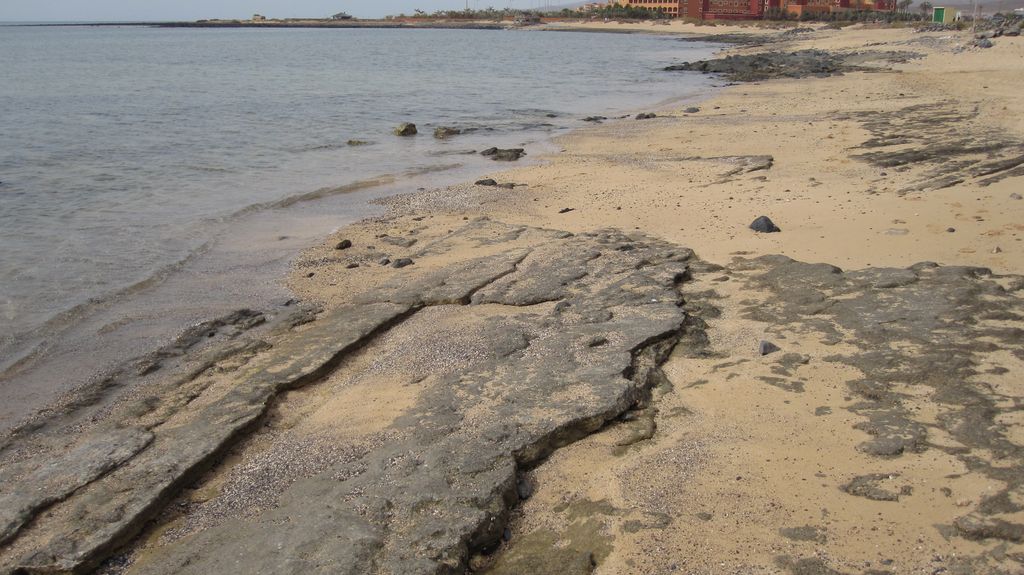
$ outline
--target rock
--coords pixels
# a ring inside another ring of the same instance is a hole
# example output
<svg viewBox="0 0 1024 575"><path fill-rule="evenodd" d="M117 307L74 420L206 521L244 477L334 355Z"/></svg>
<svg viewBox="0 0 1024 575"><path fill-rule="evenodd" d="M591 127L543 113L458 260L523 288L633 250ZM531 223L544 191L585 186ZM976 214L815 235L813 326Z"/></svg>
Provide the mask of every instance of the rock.
<svg viewBox="0 0 1024 575"><path fill-rule="evenodd" d="M409 258L400 258L392 263L391 267L398 269L406 267L414 264L413 260Z"/></svg>
<svg viewBox="0 0 1024 575"><path fill-rule="evenodd" d="M975 40L973 44L974 46L985 49L994 47L994 45L992 41L986 38L982 38L984 39Z"/></svg>
<svg viewBox="0 0 1024 575"><path fill-rule="evenodd" d="M760 233L772 233L781 232L780 228L776 226L774 222L768 216L760 216L750 224L749 228Z"/></svg>
<svg viewBox="0 0 1024 575"><path fill-rule="evenodd" d="M700 108L696 107L689 107L684 110L685 113L690 114L700 113Z"/></svg>
<svg viewBox="0 0 1024 575"><path fill-rule="evenodd" d="M407 137L417 135L418 131L416 125L412 123L401 123L394 131L395 135L403 137Z"/></svg>
<svg viewBox="0 0 1024 575"><path fill-rule="evenodd" d="M1019 200L1024 199L1024 196L1018 193L1011 193L1009 197L1014 200Z"/></svg>
<svg viewBox="0 0 1024 575"><path fill-rule="evenodd" d="M513 189L517 186L516 185L515 183L502 183L497 186L497 187L505 189Z"/></svg>
<svg viewBox="0 0 1024 575"><path fill-rule="evenodd" d="M583 119L584 122L588 122L599 123L603 121L603 120L607 120L607 117L599 116L591 116Z"/></svg>
<svg viewBox="0 0 1024 575"><path fill-rule="evenodd" d="M343 250L351 248L353 244L349 239L344 239L339 242L335 247L336 250Z"/></svg>
<svg viewBox="0 0 1024 575"><path fill-rule="evenodd" d="M360 264L353 262L346 265L346 269L354 269L360 267Z"/></svg>
<svg viewBox="0 0 1024 575"><path fill-rule="evenodd" d="M385 258L381 258L378 262L380 265L385 266L389 265L391 262L390 258L384 257Z"/></svg>
<svg viewBox="0 0 1024 575"><path fill-rule="evenodd" d="M489 187L498 186L497 182L493 179L483 179L475 182L475 185L480 186L485 186Z"/></svg>
<svg viewBox="0 0 1024 575"><path fill-rule="evenodd" d="M451 127L439 127L434 130L434 137L438 139L446 139L453 136L463 134L463 130Z"/></svg>
<svg viewBox="0 0 1024 575"><path fill-rule="evenodd" d="M559 214L563 214L571 212L576 210L573 208L564 208L558 211Z"/></svg>
<svg viewBox="0 0 1024 575"><path fill-rule="evenodd" d="M534 490L532 483L525 479L522 478L517 481L517 494L521 500L525 500L529 499L533 495Z"/></svg>
<svg viewBox="0 0 1024 575"><path fill-rule="evenodd" d="M641 113L636 115L635 119L640 120L653 119L657 117L658 116L654 113Z"/></svg>
<svg viewBox="0 0 1024 575"><path fill-rule="evenodd" d="M952 227L948 227L945 232L952 233L956 232L956 229Z"/></svg>
<svg viewBox="0 0 1024 575"><path fill-rule="evenodd" d="M347 145L353 147L363 146L370 145L371 142L360 140L355 139L351 139L347 141Z"/></svg>
<svg viewBox="0 0 1024 575"><path fill-rule="evenodd" d="M499 161L515 161L526 155L525 150L521 148L503 149L493 147L485 150L480 154L484 156L490 157L494 160Z"/></svg>
<svg viewBox="0 0 1024 575"><path fill-rule="evenodd" d="M762 340L759 344L759 353L761 356L765 356L775 352L782 351L779 347L773 343L768 341Z"/></svg>
<svg viewBox="0 0 1024 575"><path fill-rule="evenodd" d="M390 236L385 235L379 238L382 242L397 246L404 248L408 248L417 243L417 239L413 238Z"/></svg>
<svg viewBox="0 0 1024 575"><path fill-rule="evenodd" d="M998 246L994 247L991 253L993 254L997 254L1002 253L1002 249Z"/></svg>
<svg viewBox="0 0 1024 575"><path fill-rule="evenodd" d="M699 71L705 73L722 74L731 81L749 82L780 78L825 77L865 69L860 64L868 60L904 61L912 56L906 53L892 53L862 52L850 54L839 54L813 49L794 52L773 52L725 57L711 60L691 62L665 67L666 71Z"/></svg>

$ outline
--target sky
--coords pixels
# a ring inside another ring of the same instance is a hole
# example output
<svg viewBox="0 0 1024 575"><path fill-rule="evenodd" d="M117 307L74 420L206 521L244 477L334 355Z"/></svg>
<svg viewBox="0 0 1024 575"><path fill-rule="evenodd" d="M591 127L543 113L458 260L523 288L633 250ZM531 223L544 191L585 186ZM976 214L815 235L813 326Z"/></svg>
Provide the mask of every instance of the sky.
<svg viewBox="0 0 1024 575"><path fill-rule="evenodd" d="M465 8L467 0L289 0L285 2L277 0L11 0L0 0L0 21L129 21L192 20L211 18L246 19L257 13L273 18L298 17L323 17L344 11L362 19L401 13L412 14L415 8L427 11ZM563 4L569 0L469 0L470 8L535 8Z"/></svg>

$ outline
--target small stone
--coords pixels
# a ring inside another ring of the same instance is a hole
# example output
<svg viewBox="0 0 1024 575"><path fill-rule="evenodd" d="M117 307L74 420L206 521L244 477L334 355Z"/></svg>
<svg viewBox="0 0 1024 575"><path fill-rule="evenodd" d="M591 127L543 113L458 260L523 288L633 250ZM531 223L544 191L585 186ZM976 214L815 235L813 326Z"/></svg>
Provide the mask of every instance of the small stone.
<svg viewBox="0 0 1024 575"><path fill-rule="evenodd" d="M387 257L380 259L378 262L380 265L385 266L389 265L392 261L388 258Z"/></svg>
<svg viewBox="0 0 1024 575"><path fill-rule="evenodd" d="M482 179L475 182L475 185L482 186L492 187L498 185L496 180L487 178L489 179Z"/></svg>
<svg viewBox="0 0 1024 575"><path fill-rule="evenodd" d="M354 262L346 265L346 269L354 269L359 267L359 264Z"/></svg>
<svg viewBox="0 0 1024 575"><path fill-rule="evenodd" d="M574 208L564 208L558 211L559 214L563 214L575 211Z"/></svg>
<svg viewBox="0 0 1024 575"><path fill-rule="evenodd" d="M515 183L501 183L503 184L498 184L497 188L498 187L504 189L513 189L517 186L516 185Z"/></svg>
<svg viewBox="0 0 1024 575"><path fill-rule="evenodd" d="M307 279L308 278L311 278L315 276L315 272L310 272L306 274Z"/></svg>
<svg viewBox="0 0 1024 575"><path fill-rule="evenodd" d="M409 258L400 258L391 264L393 268L399 269L414 264L413 260Z"/></svg>
<svg viewBox="0 0 1024 575"><path fill-rule="evenodd" d="M653 119L657 117L658 116L654 113L641 113L636 115L635 119L640 120Z"/></svg>
<svg viewBox="0 0 1024 575"><path fill-rule="evenodd" d="M1024 199L1024 196L1018 193L1011 193L1009 197L1014 200L1019 200Z"/></svg>
<svg viewBox="0 0 1024 575"><path fill-rule="evenodd" d="M765 356L775 352L782 351L779 347L771 342L762 340L759 345L759 351L760 355Z"/></svg>
<svg viewBox="0 0 1024 575"><path fill-rule="evenodd" d="M525 479L520 479L517 483L517 493L520 499L525 500L529 499L532 495L534 490L533 486L530 482Z"/></svg>
<svg viewBox="0 0 1024 575"><path fill-rule="evenodd" d="M950 227L946 229L946 232L951 233L957 232L956 231L956 229L952 227Z"/></svg>
<svg viewBox="0 0 1024 575"><path fill-rule="evenodd" d="M351 139L347 141L347 145L353 147L363 146L370 145L370 142L361 140Z"/></svg>
<svg viewBox="0 0 1024 575"><path fill-rule="evenodd" d="M763 233L770 233L781 232L781 229L777 227L773 221L766 216L760 216L751 223L749 227L756 232Z"/></svg>
<svg viewBox="0 0 1024 575"><path fill-rule="evenodd" d="M398 126L394 131L395 135L403 137L413 136L417 134L418 132L416 125L411 123L403 123Z"/></svg>
<svg viewBox="0 0 1024 575"><path fill-rule="evenodd" d="M336 250L343 250L351 248L353 244L350 240L344 239L338 243L335 247Z"/></svg>
<svg viewBox="0 0 1024 575"><path fill-rule="evenodd" d="M685 113L690 114L694 114L700 112L700 108L696 107L689 107L684 110Z"/></svg>
<svg viewBox="0 0 1024 575"><path fill-rule="evenodd" d="M1002 251L1000 247L996 246L997 247L994 247L991 253L993 254L997 254L1002 253Z"/></svg>

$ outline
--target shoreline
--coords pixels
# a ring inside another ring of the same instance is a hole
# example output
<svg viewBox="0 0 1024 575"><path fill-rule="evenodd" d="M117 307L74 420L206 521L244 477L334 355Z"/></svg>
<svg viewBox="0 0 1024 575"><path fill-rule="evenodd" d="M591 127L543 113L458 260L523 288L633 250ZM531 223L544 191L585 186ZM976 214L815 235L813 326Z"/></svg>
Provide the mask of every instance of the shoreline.
<svg viewBox="0 0 1024 575"><path fill-rule="evenodd" d="M993 51L962 50L966 35L856 29L810 32L780 40L788 51L819 47L845 58L835 74L734 84L694 109L677 109L648 120L619 120L556 138L563 149L537 165L491 173L513 189L463 184L382 199L389 213L344 227L293 263L291 290L318 307L274 327L266 348L229 356L240 367L207 371L185 383L218 418L249 414L243 439L209 447L183 475L181 495L151 500L169 508L103 572L210 572L219 556L244 551L260 564L301 556L308 564L383 565L398 572L439 572L453 562L477 572L667 572L909 573L918 572L1011 573L1021 556L1019 497L1024 496L1024 423L1014 413L1024 391L1018 383L1024 252L1018 244L1015 156L1024 152L1024 118L1007 57L1024 52L1020 38L1004 38ZM141 416L163 446L170 432L207 432L185 406L144 409ZM282 557L259 547L284 532L298 544L325 528L343 531L355 554L329 546L307 556L287 546ZM225 402L242 381L297 370L244 408ZM132 464L88 485L86 498L147 472L145 444ZM757 215L769 215L783 231L757 235L745 227ZM402 552L405 548L446 551L421 565ZM361 330L350 345L333 342L351 323ZM923 59L898 59L875 52L924 52ZM763 53L764 46L732 48L730 54ZM285 529L289 513L313 518ZM423 530L441 520L455 533ZM337 508L317 510L326 493Z"/></svg>

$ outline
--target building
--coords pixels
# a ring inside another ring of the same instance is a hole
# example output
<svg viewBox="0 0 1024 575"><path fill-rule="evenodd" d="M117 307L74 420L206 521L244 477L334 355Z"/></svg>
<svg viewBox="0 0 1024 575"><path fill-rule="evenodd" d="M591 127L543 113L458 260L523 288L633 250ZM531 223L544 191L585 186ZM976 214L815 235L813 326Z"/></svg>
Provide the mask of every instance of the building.
<svg viewBox="0 0 1024 575"><path fill-rule="evenodd" d="M671 17L683 17L697 19L741 19L746 20L763 18L763 0L677 0L673 1L659 0L612 0L612 3L624 6L632 6L660 11Z"/></svg>
<svg viewBox="0 0 1024 575"><path fill-rule="evenodd" d="M344 12L340 12L340 13L335 14L330 18L333 20L352 20L353 18L354 17Z"/></svg>
<svg viewBox="0 0 1024 575"><path fill-rule="evenodd" d="M254 14L251 20L251 21L256 22L264 22L268 19L264 16L259 14Z"/></svg>

